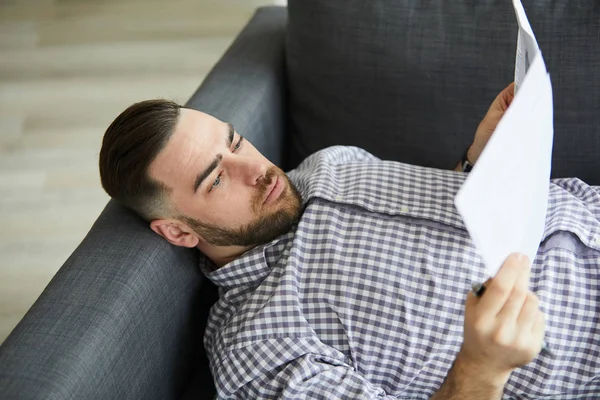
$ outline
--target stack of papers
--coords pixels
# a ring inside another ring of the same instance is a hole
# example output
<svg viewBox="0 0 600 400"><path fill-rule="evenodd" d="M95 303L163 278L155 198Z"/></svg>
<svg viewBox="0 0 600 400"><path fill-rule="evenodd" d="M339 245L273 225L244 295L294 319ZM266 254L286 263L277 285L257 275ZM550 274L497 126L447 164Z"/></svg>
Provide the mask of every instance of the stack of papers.
<svg viewBox="0 0 600 400"><path fill-rule="evenodd" d="M551 81L538 45L520 0L512 0L519 25L519 30L515 68L515 96L470 174L456 196L455 204L482 258L489 276L494 276L507 257L514 252L526 254L532 263L543 236L548 199L553 137L553 110Z"/></svg>

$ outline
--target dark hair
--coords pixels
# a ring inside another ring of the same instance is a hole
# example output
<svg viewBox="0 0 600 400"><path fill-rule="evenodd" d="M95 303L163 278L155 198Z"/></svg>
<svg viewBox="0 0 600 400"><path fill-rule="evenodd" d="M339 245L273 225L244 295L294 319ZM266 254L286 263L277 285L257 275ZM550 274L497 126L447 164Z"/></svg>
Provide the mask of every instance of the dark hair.
<svg viewBox="0 0 600 400"><path fill-rule="evenodd" d="M170 190L166 185L151 178L148 173L149 166L159 153L165 147L175 128L179 118L181 106L171 101L159 99L143 101L133 104L120 114L110 125L106 131L103 140L99 158L99 167L101 182L104 189L110 196L137 213L148 221L158 218L165 217L168 212L168 194Z"/></svg>

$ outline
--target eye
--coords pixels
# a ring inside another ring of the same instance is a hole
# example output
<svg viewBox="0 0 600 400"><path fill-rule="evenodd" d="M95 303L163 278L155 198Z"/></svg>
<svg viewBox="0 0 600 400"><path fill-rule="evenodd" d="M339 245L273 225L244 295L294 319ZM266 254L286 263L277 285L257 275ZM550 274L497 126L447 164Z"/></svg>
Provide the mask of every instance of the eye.
<svg viewBox="0 0 600 400"><path fill-rule="evenodd" d="M236 144L233 151L235 151L239 150L242 146L243 138L244 140L243 136L240 135L240 138Z"/></svg>
<svg viewBox="0 0 600 400"><path fill-rule="evenodd" d="M221 181L222 171L215 179L213 183L208 191L209 193L215 188L219 187L221 185ZM233 151L234 152L238 151L243 145L243 136L240 135L240 139L238 141L235 145Z"/></svg>
<svg viewBox="0 0 600 400"><path fill-rule="evenodd" d="M213 189L220 186L221 182L221 177L222 173L220 173L216 178L211 187L209 191L209 193Z"/></svg>

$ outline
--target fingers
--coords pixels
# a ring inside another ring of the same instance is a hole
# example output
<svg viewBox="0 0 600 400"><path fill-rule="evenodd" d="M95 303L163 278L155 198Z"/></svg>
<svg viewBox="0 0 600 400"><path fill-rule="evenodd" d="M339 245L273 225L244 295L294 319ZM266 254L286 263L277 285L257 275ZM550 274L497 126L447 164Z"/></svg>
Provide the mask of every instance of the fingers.
<svg viewBox="0 0 600 400"><path fill-rule="evenodd" d="M510 255L506 260L487 288L486 293L481 299L478 306L486 311L489 315L496 316L504 307L504 306L516 285L521 300L521 305L524 300L524 296L527 292L527 288L529 277L529 261L527 256L514 253ZM512 309L517 306L511 303L508 309ZM524 289L524 295L520 294Z"/></svg>
<svg viewBox="0 0 600 400"><path fill-rule="evenodd" d="M504 89L500 93L497 98L497 102L499 107L501 111L505 111L509 107L512 102L514 98L514 91L515 83L513 82L510 84Z"/></svg>
<svg viewBox="0 0 600 400"><path fill-rule="evenodd" d="M498 315L499 318L509 321L516 321L528 297L529 292L528 287L530 276L530 269L528 263L517 265L517 269L518 273L517 278L510 294Z"/></svg>
<svg viewBox="0 0 600 400"><path fill-rule="evenodd" d="M539 310L537 301L530 302L531 297L529 297L523 309L523 315L519 317L519 322L518 326L523 334L520 335L520 339L517 343L517 347L526 354L528 358L533 359L539 354L542 349L542 345L544 341L545 329L545 318L543 313Z"/></svg>
<svg viewBox="0 0 600 400"><path fill-rule="evenodd" d="M467 298L467 307L465 313L464 342L460 352L470 359L474 359L477 366L485 365L488 370L503 374L528 363L541 351L545 329L545 318L539 307L539 298L528 290L530 274L530 263L527 256L512 253L505 261L495 277L486 283L486 289L483 297L477 297L471 292Z"/></svg>
<svg viewBox="0 0 600 400"><path fill-rule="evenodd" d="M539 308L539 300L537 296L533 293L529 292L526 297L525 301L521 309L517 319L517 324L521 327L526 331L534 331L536 326L541 321L538 321L540 313L543 316Z"/></svg>

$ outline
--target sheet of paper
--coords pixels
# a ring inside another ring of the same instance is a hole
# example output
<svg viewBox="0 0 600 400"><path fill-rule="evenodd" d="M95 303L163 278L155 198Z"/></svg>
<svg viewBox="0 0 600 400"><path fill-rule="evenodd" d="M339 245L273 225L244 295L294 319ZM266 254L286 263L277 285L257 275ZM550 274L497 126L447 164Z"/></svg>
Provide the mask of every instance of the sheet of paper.
<svg viewBox="0 0 600 400"><path fill-rule="evenodd" d="M518 30L517 47L515 62L515 74L514 78L515 82L515 93L518 91L530 67L532 61L539 52L539 47L526 15L524 8L520 0L513 0L513 5L517 19L519 28Z"/></svg>
<svg viewBox="0 0 600 400"><path fill-rule="evenodd" d="M519 252L527 255L533 261L543 235L548 198L553 136L553 111L551 82L540 53L533 61L518 94L500 122L469 176L457 194L455 204L484 262L488 276L493 277L510 253Z"/></svg>
<svg viewBox="0 0 600 400"><path fill-rule="evenodd" d="M543 235L548 199L553 137L553 116L552 89L549 75L520 1L513 0L522 35L525 50L518 54L515 75L523 73L519 90L464 184L456 195L455 204L484 262L488 276L494 276L508 255L516 251L525 254L533 261ZM533 39L534 46L526 43Z"/></svg>

